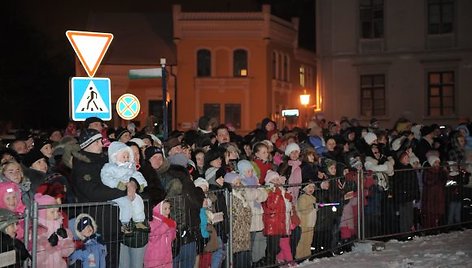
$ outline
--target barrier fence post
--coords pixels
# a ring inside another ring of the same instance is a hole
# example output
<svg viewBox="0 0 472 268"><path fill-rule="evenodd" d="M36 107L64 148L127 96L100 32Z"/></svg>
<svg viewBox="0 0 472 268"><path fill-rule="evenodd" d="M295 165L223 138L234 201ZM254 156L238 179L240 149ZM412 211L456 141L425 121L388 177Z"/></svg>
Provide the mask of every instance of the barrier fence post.
<svg viewBox="0 0 472 268"><path fill-rule="evenodd" d="M32 209L33 207L32 216L32 249L31 253L32 257L32 262L31 266L32 268L36 268L37 252L37 241L38 229L37 231L38 225L38 204L37 202L33 202L33 204Z"/></svg>
<svg viewBox="0 0 472 268"><path fill-rule="evenodd" d="M365 216L364 212L365 212L364 208L365 208L364 187L364 172L361 168L358 173L360 191L358 195L359 196L358 203L358 208L360 211L360 213L358 213L359 224L360 228L359 232L359 236L358 236L360 240L365 240Z"/></svg>
<svg viewBox="0 0 472 268"><path fill-rule="evenodd" d="M24 214L24 241L27 241L29 240L29 236L30 216L30 210L27 208L26 207ZM23 267L26 268L28 267L28 263L26 261L23 263ZM27 242L25 243L27 246Z"/></svg>
<svg viewBox="0 0 472 268"><path fill-rule="evenodd" d="M230 267L230 256L229 245L228 240L227 238L226 253L226 263L225 267L228 268ZM224 192L225 198L225 200L230 200L230 193L228 189L226 187ZM226 207L227 211L231 211L228 207L229 204L227 202ZM224 217L230 217L230 215L224 215ZM231 241L230 239L229 241Z"/></svg>
<svg viewBox="0 0 472 268"><path fill-rule="evenodd" d="M229 234L228 247L228 251L229 257L227 263L227 267L232 267L233 265L232 242L233 244L233 231L232 233L233 228L232 219L233 217L232 212L233 200L233 196L231 193L230 195L228 190L225 190L228 192L229 207L228 206L229 216Z"/></svg>

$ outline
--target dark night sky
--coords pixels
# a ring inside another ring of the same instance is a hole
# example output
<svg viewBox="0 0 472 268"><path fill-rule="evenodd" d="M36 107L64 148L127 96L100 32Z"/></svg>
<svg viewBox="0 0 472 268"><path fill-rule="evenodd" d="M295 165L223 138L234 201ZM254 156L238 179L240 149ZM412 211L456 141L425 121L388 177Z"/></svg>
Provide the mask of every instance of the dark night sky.
<svg viewBox="0 0 472 268"><path fill-rule="evenodd" d="M11 121L16 128L35 128L64 127L68 120L68 78L74 75L74 52L65 35L65 30L84 30L90 12L147 12L152 11L161 12L170 11L173 4L181 4L184 11L260 11L263 3L271 4L273 14L286 19L296 16L300 18L300 46L314 51L314 0L241 0L237 1L229 0L224 1L186 0L130 0L114 1L106 0L60 1L38 0L28 0L24 1L8 1L2 3L1 20L3 28L0 46L2 53L0 60L0 134L2 131L4 122Z"/></svg>

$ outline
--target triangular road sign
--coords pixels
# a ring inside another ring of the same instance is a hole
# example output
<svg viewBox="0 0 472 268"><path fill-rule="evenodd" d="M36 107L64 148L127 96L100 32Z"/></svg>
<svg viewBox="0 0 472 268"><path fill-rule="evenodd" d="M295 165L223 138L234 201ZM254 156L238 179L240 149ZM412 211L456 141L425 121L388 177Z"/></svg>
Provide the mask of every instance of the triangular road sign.
<svg viewBox="0 0 472 268"><path fill-rule="evenodd" d="M93 81L90 81L82 97L81 98L76 110L76 113L108 113L108 109L102 97L98 91Z"/></svg>
<svg viewBox="0 0 472 268"><path fill-rule="evenodd" d="M109 33L92 32L78 31L67 31L66 35L69 41L73 47L80 61L84 67L89 77L93 77L95 74L110 44L113 39L113 34Z"/></svg>

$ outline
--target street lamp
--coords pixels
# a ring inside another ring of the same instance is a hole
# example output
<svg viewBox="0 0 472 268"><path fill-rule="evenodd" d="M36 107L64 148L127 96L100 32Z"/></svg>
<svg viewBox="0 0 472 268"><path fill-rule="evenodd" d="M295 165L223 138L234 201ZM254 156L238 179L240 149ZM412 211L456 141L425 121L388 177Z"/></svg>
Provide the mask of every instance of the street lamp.
<svg viewBox="0 0 472 268"><path fill-rule="evenodd" d="M307 94L306 89L304 89L304 93L300 95L300 102L305 108L305 125L306 125L308 121L307 107L310 102L310 94Z"/></svg>

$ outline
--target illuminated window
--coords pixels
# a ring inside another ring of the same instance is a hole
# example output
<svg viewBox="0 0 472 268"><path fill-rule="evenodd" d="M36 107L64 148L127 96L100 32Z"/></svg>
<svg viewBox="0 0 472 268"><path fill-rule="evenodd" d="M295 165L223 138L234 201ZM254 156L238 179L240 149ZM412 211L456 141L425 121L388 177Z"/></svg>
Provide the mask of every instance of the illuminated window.
<svg viewBox="0 0 472 268"><path fill-rule="evenodd" d="M454 72L450 71L444 72L428 72L428 116L446 116L453 115L455 111L454 98L454 91L455 87L454 78Z"/></svg>
<svg viewBox="0 0 472 268"><path fill-rule="evenodd" d="M304 66L300 66L299 71L299 77L300 85L301 87L305 87L305 78L306 80L305 73L305 68Z"/></svg>
<svg viewBox="0 0 472 268"><path fill-rule="evenodd" d="M248 62L247 51L242 49L238 49L233 52L233 75L236 77L244 77L248 75Z"/></svg>

